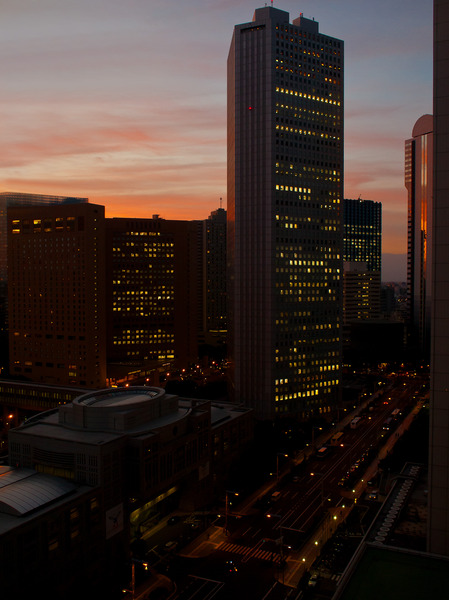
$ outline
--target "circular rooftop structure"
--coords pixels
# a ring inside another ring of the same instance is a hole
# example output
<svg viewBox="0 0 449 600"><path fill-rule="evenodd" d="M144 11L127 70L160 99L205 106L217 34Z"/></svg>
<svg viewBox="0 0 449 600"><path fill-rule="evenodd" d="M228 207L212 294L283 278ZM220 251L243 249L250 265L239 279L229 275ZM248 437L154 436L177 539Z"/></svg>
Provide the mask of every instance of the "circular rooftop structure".
<svg viewBox="0 0 449 600"><path fill-rule="evenodd" d="M90 392L79 397L74 400L72 404L79 404L87 407L90 406L109 408L130 408L138 405L144 402L158 398L162 398L165 394L165 389L153 387L135 386L137 387L111 388Z"/></svg>
<svg viewBox="0 0 449 600"><path fill-rule="evenodd" d="M165 393L164 388L137 386L135 387L109 388L86 393L73 400L71 404L59 407L60 421L66 427L82 428L86 430L119 431L130 431L139 427L147 427L161 418L179 418L177 397Z"/></svg>

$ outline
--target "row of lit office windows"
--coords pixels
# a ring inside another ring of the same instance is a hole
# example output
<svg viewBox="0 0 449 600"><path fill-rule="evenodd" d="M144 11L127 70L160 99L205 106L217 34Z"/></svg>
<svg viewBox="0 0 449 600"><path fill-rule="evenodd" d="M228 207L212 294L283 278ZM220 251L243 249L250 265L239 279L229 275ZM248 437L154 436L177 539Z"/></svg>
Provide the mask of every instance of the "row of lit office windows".
<svg viewBox="0 0 449 600"><path fill-rule="evenodd" d="M275 91L281 93L288 95L300 97L304 99L311 100L328 104L339 106L342 104L339 100L335 100L331 98L325 98L314 94L310 94L296 90L284 88L282 87L276 86Z"/></svg>

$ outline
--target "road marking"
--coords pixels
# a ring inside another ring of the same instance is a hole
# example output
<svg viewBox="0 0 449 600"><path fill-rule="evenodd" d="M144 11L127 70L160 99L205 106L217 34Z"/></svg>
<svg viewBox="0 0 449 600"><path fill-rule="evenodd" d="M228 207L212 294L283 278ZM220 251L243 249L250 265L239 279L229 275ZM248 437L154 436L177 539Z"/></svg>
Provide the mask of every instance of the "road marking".
<svg viewBox="0 0 449 600"><path fill-rule="evenodd" d="M281 558L279 554L274 552L269 551L256 547L254 548L237 544L234 544L230 542L222 542L218 545L217 549L222 551L231 553L240 554L244 557L244 563L251 558L279 563Z"/></svg>

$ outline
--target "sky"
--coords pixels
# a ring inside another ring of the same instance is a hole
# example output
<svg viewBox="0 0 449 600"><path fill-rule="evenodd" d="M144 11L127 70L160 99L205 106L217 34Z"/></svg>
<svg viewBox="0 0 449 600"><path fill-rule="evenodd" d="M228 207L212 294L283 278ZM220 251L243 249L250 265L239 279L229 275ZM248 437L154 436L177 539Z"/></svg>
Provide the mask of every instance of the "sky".
<svg viewBox="0 0 449 600"><path fill-rule="evenodd" d="M107 217L151 217L154 213L168 219L204 219L219 206L226 208L226 63L234 25L251 21L255 10L267 3L243 0L0 0L0 132L0 190L86 197L92 202L105 205ZM345 41L345 198L371 199L382 203L384 269L382 280L405 278L407 198L404 183L404 144L419 117L432 111L432 0L275 0L272 6L290 12L290 22L301 14L319 22L320 32Z"/></svg>

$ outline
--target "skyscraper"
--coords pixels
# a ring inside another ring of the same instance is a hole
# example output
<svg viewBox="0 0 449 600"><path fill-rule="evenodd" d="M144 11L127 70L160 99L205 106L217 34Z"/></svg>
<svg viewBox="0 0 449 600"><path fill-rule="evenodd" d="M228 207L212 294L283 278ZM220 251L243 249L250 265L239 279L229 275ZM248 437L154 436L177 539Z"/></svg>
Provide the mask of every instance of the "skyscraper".
<svg viewBox="0 0 449 600"><path fill-rule="evenodd" d="M88 203L41 206L12 207L8 211L8 276L10 371L12 375L38 382L93 388L103 387L106 381L105 296L104 275L105 245L104 207Z"/></svg>
<svg viewBox="0 0 449 600"><path fill-rule="evenodd" d="M287 12L268 6L255 10L253 21L235 27L228 58L228 245L229 279L228 312L231 320L228 329L231 366L231 395L254 408L257 418L265 420L288 415L304 420L313 415L329 413L337 401L340 375L340 337L342 245L341 209L343 174L343 41L319 33L318 22L300 16L290 24Z"/></svg>
<svg viewBox="0 0 449 600"><path fill-rule="evenodd" d="M344 237L343 241L344 281L343 285L344 325L352 321L380 318L381 267L381 242L382 238L381 203L369 200L353 199L345 199L343 205Z"/></svg>
<svg viewBox="0 0 449 600"><path fill-rule="evenodd" d="M107 291L107 351L108 369L111 377L120 379L120 371L137 373L163 366L182 368L197 360L199 312L198 306L200 271L199 233L200 223L196 221L165 220L156 215L151 219L136 219L116 218L106 219Z"/></svg>
<svg viewBox="0 0 449 600"><path fill-rule="evenodd" d="M407 256L408 318L410 330L409 335L410 344L415 347L419 355L429 358L430 349L430 319L431 295L432 233L433 189L433 116L427 114L418 119L413 129L412 138L405 141L405 184L408 194L408 235Z"/></svg>
<svg viewBox="0 0 449 600"><path fill-rule="evenodd" d="M203 316L202 329L206 343L213 344L223 344L226 340L227 318L226 265L226 234L227 218L225 209L219 208L211 213L207 220L203 220L203 231L202 235L203 249Z"/></svg>
<svg viewBox="0 0 449 600"><path fill-rule="evenodd" d="M428 516L428 551L438 554L449 555L449 357L449 239L448 235L449 225L449 121L448 117L449 95L449 63L447 59L449 52L449 0L434 0L434 7L434 194L433 217L433 269L432 296L430 417L429 495Z"/></svg>
<svg viewBox="0 0 449 600"><path fill-rule="evenodd" d="M48 205L66 203L84 203L88 202L88 198L82 198L63 196L59 196L44 194L39 194L12 192L2 192L0 195L0 283L7 280L7 208L15 206Z"/></svg>
<svg viewBox="0 0 449 600"><path fill-rule="evenodd" d="M8 364L8 359L7 350L8 346L7 339L8 322L7 285L7 211L9 207L20 206L43 205L66 203L84 203L88 202L88 198L80 198L64 196L57 196L45 194L40 194L13 192L1 192L0 195L0 368Z"/></svg>
<svg viewBox="0 0 449 600"><path fill-rule="evenodd" d="M382 251L381 247L382 235L382 206L380 202L375 202L371 200L353 199L345 199L343 205L344 236L343 251L343 260L349 262L365 262L368 271L381 273L381 257Z"/></svg>

